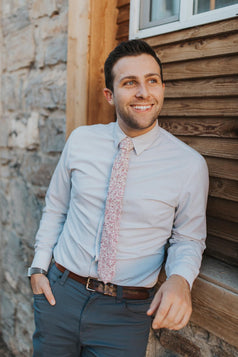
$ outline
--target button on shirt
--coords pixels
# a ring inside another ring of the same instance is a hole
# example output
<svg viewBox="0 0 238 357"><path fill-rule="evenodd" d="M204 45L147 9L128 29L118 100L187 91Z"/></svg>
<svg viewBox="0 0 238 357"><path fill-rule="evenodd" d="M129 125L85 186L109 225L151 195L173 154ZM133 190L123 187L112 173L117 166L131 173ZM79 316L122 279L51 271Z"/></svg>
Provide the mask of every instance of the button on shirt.
<svg viewBox="0 0 238 357"><path fill-rule="evenodd" d="M129 168L125 190L116 257L116 272L112 282L119 285L151 287L155 284L164 258L165 245L169 239L170 245L166 262L166 277L176 274L183 276L191 286L199 271L203 251L205 247L206 227L205 215L208 187L208 173L205 161L201 155L157 125L146 134L132 138L134 147L130 154ZM106 198L113 161L119 150L119 143L126 136L117 123L80 127L73 131L66 144L52 178L46 197L46 203L38 232L36 236L35 255L32 266L48 269L53 254L56 261L71 271L82 276L98 277L97 269Z"/></svg>

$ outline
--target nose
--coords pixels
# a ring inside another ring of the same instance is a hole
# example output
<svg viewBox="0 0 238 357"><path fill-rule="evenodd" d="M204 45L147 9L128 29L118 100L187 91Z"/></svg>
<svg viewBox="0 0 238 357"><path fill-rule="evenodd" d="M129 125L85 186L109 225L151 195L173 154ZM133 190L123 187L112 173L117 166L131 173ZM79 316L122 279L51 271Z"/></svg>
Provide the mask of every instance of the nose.
<svg viewBox="0 0 238 357"><path fill-rule="evenodd" d="M149 92L147 86L145 84L141 83L137 88L136 97L139 98L147 98L149 96Z"/></svg>

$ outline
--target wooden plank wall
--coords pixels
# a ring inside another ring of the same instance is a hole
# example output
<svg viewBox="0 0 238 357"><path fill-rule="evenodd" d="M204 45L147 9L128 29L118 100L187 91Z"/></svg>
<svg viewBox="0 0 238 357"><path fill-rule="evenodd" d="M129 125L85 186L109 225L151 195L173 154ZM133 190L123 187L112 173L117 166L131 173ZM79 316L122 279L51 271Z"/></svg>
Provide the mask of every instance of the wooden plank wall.
<svg viewBox="0 0 238 357"><path fill-rule="evenodd" d="M210 176L210 186L207 212L208 222L208 233L206 254L214 257L233 265L238 265L238 128L238 18L226 20L145 39L155 50L163 63L166 90L164 106L160 116L160 125L197 150L205 157L209 168ZM117 41L128 40L129 20L129 0L118 0L118 24Z"/></svg>

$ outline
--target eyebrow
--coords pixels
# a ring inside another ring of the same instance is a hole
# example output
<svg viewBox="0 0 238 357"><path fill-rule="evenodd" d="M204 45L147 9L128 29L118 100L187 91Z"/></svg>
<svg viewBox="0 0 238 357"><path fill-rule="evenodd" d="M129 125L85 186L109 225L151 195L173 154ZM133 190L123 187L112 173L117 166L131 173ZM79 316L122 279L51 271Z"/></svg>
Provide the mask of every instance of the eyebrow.
<svg viewBox="0 0 238 357"><path fill-rule="evenodd" d="M123 80L132 79L136 79L139 77L132 75L128 75L123 77L122 77L119 82L122 82ZM156 76L160 78L161 80L161 75L158 73L149 73L145 75L145 78L152 77L152 76Z"/></svg>

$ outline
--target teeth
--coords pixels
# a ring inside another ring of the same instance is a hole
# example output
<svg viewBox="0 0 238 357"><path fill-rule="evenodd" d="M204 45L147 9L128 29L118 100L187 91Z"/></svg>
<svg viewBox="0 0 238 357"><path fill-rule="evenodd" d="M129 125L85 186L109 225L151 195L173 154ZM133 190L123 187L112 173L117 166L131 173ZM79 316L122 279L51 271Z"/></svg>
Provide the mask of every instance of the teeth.
<svg viewBox="0 0 238 357"><path fill-rule="evenodd" d="M151 105L147 105L149 106L133 106L135 109L140 110L146 110L151 108Z"/></svg>

